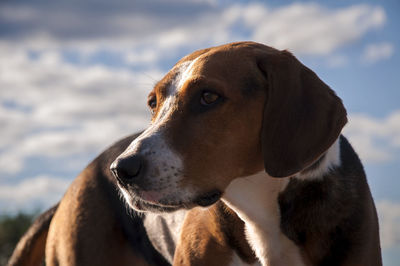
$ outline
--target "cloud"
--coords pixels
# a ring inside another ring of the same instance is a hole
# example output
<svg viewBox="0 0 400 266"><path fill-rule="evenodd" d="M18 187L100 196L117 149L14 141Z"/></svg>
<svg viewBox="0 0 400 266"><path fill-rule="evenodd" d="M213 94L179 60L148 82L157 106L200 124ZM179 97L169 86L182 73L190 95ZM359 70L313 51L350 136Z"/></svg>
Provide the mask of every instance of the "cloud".
<svg viewBox="0 0 400 266"><path fill-rule="evenodd" d="M389 248L397 246L398 248L400 245L400 205L399 203L383 200L385 201L380 201L376 203L379 218L380 228L381 245L383 249Z"/></svg>
<svg viewBox="0 0 400 266"><path fill-rule="evenodd" d="M128 64L147 63L153 64L156 59L183 57L182 51L188 51L222 43L241 40L253 40L283 49L289 49L297 54L325 56L359 39L367 32L380 28L386 21L385 11L381 7L362 4L338 9L329 9L316 3L296 3L274 9L262 3L219 5L212 1L131 1L119 0L118 4L107 1L86 2L66 1L56 5L51 1L45 0L37 3L29 2L18 4L11 2L4 4L0 16L0 27L3 38L12 41L15 45L40 51L44 49L72 49L82 57L95 56L102 51L113 51L123 56L128 53L126 60Z"/></svg>
<svg viewBox="0 0 400 266"><path fill-rule="evenodd" d="M386 42L381 42L383 43L370 44L366 46L363 52L362 57L362 61L367 64L372 64L378 61L384 60L390 58L394 53L394 48L393 44Z"/></svg>
<svg viewBox="0 0 400 266"><path fill-rule="evenodd" d="M382 26L386 19L385 13L382 8L365 5L357 5L344 8L331 10L314 3L302 4L296 3L291 5L271 10L260 4L256 5L251 5L245 8L242 15L246 24L254 28L252 36L255 40L261 41L283 49L289 49L297 53L303 54L320 55L326 55L331 53L337 49L358 39L369 30L378 28ZM241 12L243 7L237 7Z"/></svg>
<svg viewBox="0 0 400 266"><path fill-rule="evenodd" d="M201 47L228 42L248 39L267 44L280 49L289 49L297 54L327 56L342 47L360 39L366 32L381 28L387 19L383 8L366 5L356 5L340 9L328 9L318 4L306 3L297 3L277 8L271 8L261 3L251 3L249 4L235 4L216 11L212 10L207 14L194 19L190 22L163 33L159 40L161 45L167 44L171 47L193 46L197 45Z"/></svg>
<svg viewBox="0 0 400 266"><path fill-rule="evenodd" d="M349 124L344 128L344 133L348 138L363 161L367 163L379 163L393 160L397 154L400 146L400 110L396 110L386 117L380 119L371 117L364 114L349 114Z"/></svg>
<svg viewBox="0 0 400 266"><path fill-rule="evenodd" d="M160 71L152 71L145 74L124 69L115 69L97 65L87 66L76 66L62 61L59 54L54 52L43 52L34 61L29 57L28 52L19 51L9 54L7 50L2 50L0 55L3 59L0 63L0 88L0 123L2 127L2 141L0 141L0 173L17 173L23 169L25 160L35 156L54 157L62 158L64 156L76 155L100 150L122 136L133 132L145 127L149 120L146 104L147 95L155 81L147 76L149 75L156 79L162 76Z"/></svg>
<svg viewBox="0 0 400 266"><path fill-rule="evenodd" d="M47 208L58 202L66 191L71 181L53 176L45 176L41 175L36 177L28 178L18 183L10 185L1 184L0 189L0 213L11 213L22 210L27 211L32 211L36 209L40 209Z"/></svg>
<svg viewBox="0 0 400 266"><path fill-rule="evenodd" d="M180 24L180 19L187 21L210 9L214 4L209 1L189 1L175 0L171 1L153 0L142 1L138 0L117 0L112 2L104 0L88 0L83 2L75 0L54 2L50 0L38 0L2 3L0 14L1 35L9 39L32 36L44 33L53 38L66 42L86 39L99 41L99 39L114 38L130 35L132 40L159 33L167 29Z"/></svg>

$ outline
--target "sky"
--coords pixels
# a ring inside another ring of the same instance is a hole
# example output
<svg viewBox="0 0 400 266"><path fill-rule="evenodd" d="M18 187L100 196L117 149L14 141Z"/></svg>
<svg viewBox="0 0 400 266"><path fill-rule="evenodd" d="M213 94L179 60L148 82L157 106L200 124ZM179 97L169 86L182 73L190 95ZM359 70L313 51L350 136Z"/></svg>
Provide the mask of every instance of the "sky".
<svg viewBox="0 0 400 266"><path fill-rule="evenodd" d="M379 213L384 261L386 265L396 265L400 258L400 152L400 35L398 31L400 24L400 2L396 0L380 1L294 1L160 0L135 1L77 0L4 0L0 4L0 214L46 209L59 200L72 180L97 154L120 138L144 128L149 124L150 115L146 105L147 94L155 83L183 56L198 49L234 41L251 40L293 52L303 63L315 71L343 100L349 115L349 122L342 133L347 136L362 160Z"/></svg>

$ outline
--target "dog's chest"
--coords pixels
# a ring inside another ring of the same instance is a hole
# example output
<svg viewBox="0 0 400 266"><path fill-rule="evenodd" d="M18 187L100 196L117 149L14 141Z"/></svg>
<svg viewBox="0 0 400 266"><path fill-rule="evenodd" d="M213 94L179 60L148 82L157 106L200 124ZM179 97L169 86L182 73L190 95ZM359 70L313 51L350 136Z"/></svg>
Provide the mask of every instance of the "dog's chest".
<svg viewBox="0 0 400 266"><path fill-rule="evenodd" d="M264 173L260 173L252 176L236 179L227 187L223 200L245 223L247 240L258 258L263 265L304 265L299 247L282 233L280 226L280 214L278 202L278 196L280 192L284 190L288 182L288 179L274 179L268 176Z"/></svg>
<svg viewBox="0 0 400 266"><path fill-rule="evenodd" d="M155 249L165 258L166 258L168 262L173 263L173 258L181 229L187 210L181 210L176 212L159 214L155 213L146 213L144 220L144 225L148 236Z"/></svg>

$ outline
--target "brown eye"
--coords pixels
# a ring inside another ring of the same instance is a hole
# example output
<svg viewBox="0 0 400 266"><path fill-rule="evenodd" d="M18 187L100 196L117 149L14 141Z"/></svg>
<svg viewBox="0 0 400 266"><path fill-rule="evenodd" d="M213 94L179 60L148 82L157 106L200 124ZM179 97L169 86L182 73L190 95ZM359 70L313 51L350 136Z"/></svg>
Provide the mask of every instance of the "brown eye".
<svg viewBox="0 0 400 266"><path fill-rule="evenodd" d="M154 111L157 106L157 102L156 97L151 97L151 99L150 97L148 101L148 105L150 108L152 113L154 113Z"/></svg>
<svg viewBox="0 0 400 266"><path fill-rule="evenodd" d="M209 105L217 101L220 97L218 94L211 92L205 91L204 93L203 91L200 102L203 105Z"/></svg>

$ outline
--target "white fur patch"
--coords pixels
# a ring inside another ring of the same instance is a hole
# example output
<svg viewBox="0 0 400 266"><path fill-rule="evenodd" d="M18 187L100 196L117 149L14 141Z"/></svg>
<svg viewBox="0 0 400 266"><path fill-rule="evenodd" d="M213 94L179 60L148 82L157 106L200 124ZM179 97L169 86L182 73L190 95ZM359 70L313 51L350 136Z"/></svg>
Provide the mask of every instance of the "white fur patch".
<svg viewBox="0 0 400 266"><path fill-rule="evenodd" d="M145 215L143 221L147 234L151 242L157 251L161 253L168 261L172 266L173 262L173 258L175 251L180 235L181 230L187 210L180 210L175 212L159 214L148 212Z"/></svg>
<svg viewBox="0 0 400 266"><path fill-rule="evenodd" d="M173 83L174 86L176 91L179 91L188 79L192 76L193 72L193 68L198 59L197 57L195 60L183 62L179 67L176 78L175 79Z"/></svg>
<svg viewBox="0 0 400 266"><path fill-rule="evenodd" d="M325 156L319 164L317 168L306 172L307 173L298 173L293 177L298 178L304 180L316 179L321 178L332 169L337 166L340 166L341 163L340 158L340 136L334 143L327 151L325 154Z"/></svg>
<svg viewBox="0 0 400 266"><path fill-rule="evenodd" d="M304 265L299 248L280 231L280 212L277 198L279 193L285 189L289 181L289 178L273 178L261 171L260 173L250 176L235 179L228 186L222 199L231 209L235 211L240 218L245 222L246 234L248 241L262 265Z"/></svg>

